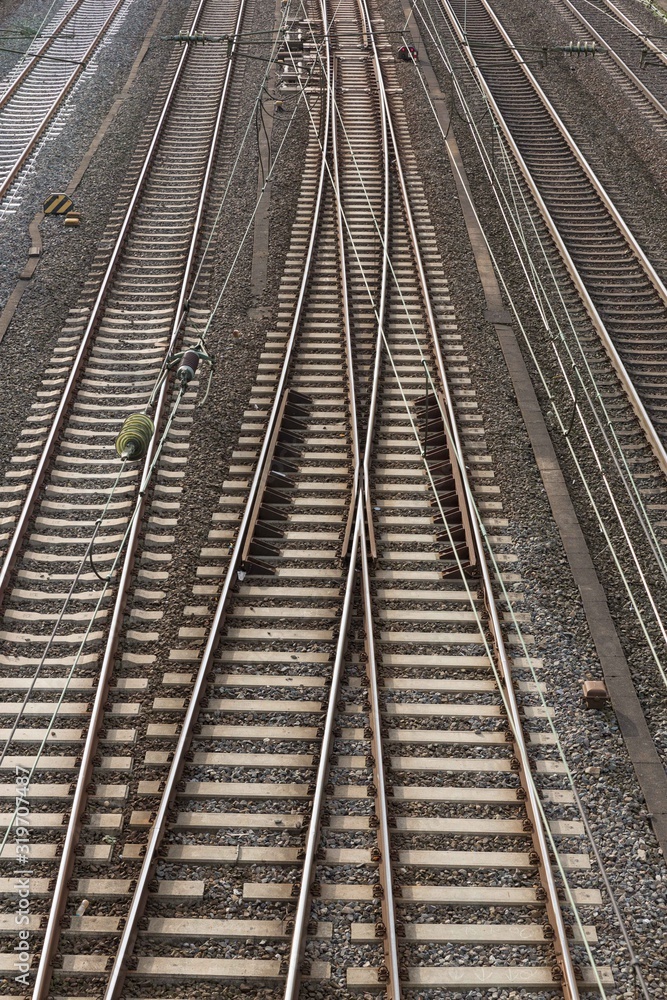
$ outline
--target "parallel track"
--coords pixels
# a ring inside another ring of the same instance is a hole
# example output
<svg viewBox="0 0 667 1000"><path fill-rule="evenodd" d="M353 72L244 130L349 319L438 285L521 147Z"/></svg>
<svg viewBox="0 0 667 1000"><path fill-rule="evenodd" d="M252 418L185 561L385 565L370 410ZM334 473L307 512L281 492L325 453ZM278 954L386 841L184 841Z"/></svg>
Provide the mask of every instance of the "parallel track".
<svg viewBox="0 0 667 1000"><path fill-rule="evenodd" d="M44 28L50 34L41 42L33 43L24 57L9 75L0 98L0 200L6 195L68 94L119 14L126 0L69 0L57 17Z"/></svg>
<svg viewBox="0 0 667 1000"><path fill-rule="evenodd" d="M98 276L91 276L97 290L91 307L76 311L55 352L52 386L34 408L26 451L2 488L7 549L0 576L0 590L5 599L0 643L3 689L13 699L2 705L4 768L19 763L29 770L35 798L66 798L71 813L45 816L32 853L34 874L56 874L34 996L46 996L80 836L88 839L79 862L78 880L111 860L110 832L122 829L122 817L101 815L98 808L124 796L136 730L118 728L114 715L130 719L140 707L131 701L147 687L146 659L127 651L127 643L144 640L140 625L158 620L170 538L163 530L170 520L153 515L154 529L142 537L147 491L139 486L158 454L158 439L174 395L168 379L158 391L152 412L157 428L142 469L131 463L120 466L113 443L124 417L145 407L166 356L195 331L196 315L185 322L209 186L215 164L236 53L235 43L230 52L182 48L137 170L138 178ZM175 508L183 434L187 436L191 404L184 403L173 421L160 463L154 510ZM201 0L185 29L238 34L245 4L233 9L212 0ZM122 691L119 703L105 708L118 654L136 667L131 678L116 679L111 690ZM123 618L136 560L144 552L129 631ZM56 729L63 716L74 717L83 729ZM63 772L78 773L77 786L61 785ZM16 855L10 839L1 853L5 864ZM115 756L100 756L100 742L114 745ZM59 744L71 754L52 754L52 744ZM23 744L33 743L35 753L24 756ZM47 720L47 729L30 726L40 718ZM107 515L99 518L112 489Z"/></svg>
<svg viewBox="0 0 667 1000"><path fill-rule="evenodd" d="M640 31L629 20L626 25L614 18L621 14L612 3L606 4L606 12L580 0L550 0L573 30L578 41L590 39L603 49L598 56L616 84L639 108L663 138L667 135L667 58L655 44L642 37ZM640 69L641 58L648 50L654 58L649 71Z"/></svg>
<svg viewBox="0 0 667 1000"><path fill-rule="evenodd" d="M440 6L473 69L584 304L663 471L667 471L665 404L667 398L662 345L667 329L667 290L593 171L486 0L473 0L465 6L463 0L438 0ZM461 30L465 15L466 35Z"/></svg>

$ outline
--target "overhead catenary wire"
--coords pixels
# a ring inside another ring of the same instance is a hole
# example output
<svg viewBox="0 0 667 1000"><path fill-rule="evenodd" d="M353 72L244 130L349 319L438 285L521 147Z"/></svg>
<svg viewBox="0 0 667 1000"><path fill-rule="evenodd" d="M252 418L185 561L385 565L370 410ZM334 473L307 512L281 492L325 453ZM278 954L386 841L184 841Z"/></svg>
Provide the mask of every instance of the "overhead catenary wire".
<svg viewBox="0 0 667 1000"><path fill-rule="evenodd" d="M349 239L350 239L355 255L357 258L357 264L359 265L363 278L365 285L367 291L372 305L376 314L376 318L378 321L380 328L382 337L385 345L385 349L387 349L388 345L386 341L386 337L379 321L379 316L377 312L377 308L375 305L372 293L369 286L365 275L363 269L360 259L355 246L354 241L348 222L346 218L344 218L345 225L347 230ZM414 422L408 405L404 395L403 390L402 384L394 365L394 371L405 402L409 418L416 433L416 428L414 428ZM416 336L416 332L410 316L408 312L406 304L403 298L403 305L405 309L406 313L411 324L413 331ZM486 647L490 657L491 655L491 651L488 642L485 637ZM419 348L423 358L424 356L420 345L418 340L415 335L416 341L419 347ZM429 377L435 391L435 386L433 383L432 375L431 377L429 373ZM448 524L444 516L444 512L440 511L443 513L443 520L446 525ZM503 700L505 700L505 696L501 688L501 693L503 697ZM450 534L450 540L453 546L453 541ZM333 181L330 171L329 172L330 179ZM425 368L426 370L426 359L424 358ZM393 365L393 356L391 359L392 367ZM317 134L317 130L314 128L315 134ZM476 607L475 608L475 613L478 614ZM352 150L352 157L355 158ZM335 96L333 99L335 105ZM448 533L449 529L447 525ZM343 127L344 130L344 124ZM362 182L363 185L363 179ZM372 206L371 209L372 212ZM418 433L417 436L418 439Z"/></svg>
<svg viewBox="0 0 667 1000"><path fill-rule="evenodd" d="M410 317L408 316L413 334L415 334L415 338L417 341L416 332L414 329L414 325L410 322ZM369 196L366 193L367 200L369 207L372 212L372 207ZM379 225L376 219L376 230L378 231L378 235L382 238L379 230ZM361 178L361 174L357 167L358 172L360 181L363 188L363 179ZM403 303L407 316L408 312L406 305L405 307L405 302L403 299ZM400 286L397 281L397 285L399 288L399 295L400 293ZM335 99L334 101L334 106L336 109ZM354 155L352 152L352 157L354 160ZM344 133L344 124L342 127ZM396 278L395 273L393 278ZM564 430L565 425L563 425ZM393 274L393 267L392 272ZM423 353L422 358L423 360ZM421 352L421 347L420 350ZM620 563L619 566L620 568Z"/></svg>
<svg viewBox="0 0 667 1000"><path fill-rule="evenodd" d="M650 546L665 576L667 564L641 494L641 490L633 475L615 430L613 420L600 393L585 350L578 335L576 325L565 302L561 288L555 274L517 174L517 169L502 139L497 123L495 131L508 182L512 207L508 202L501 178L492 165L489 169L489 157L482 137L475 124L475 140L489 178L494 185L496 199L501 195L505 205L499 207L507 219L507 208L516 228L525 256L521 257L514 234L508 225L519 258L524 268L529 267L533 280L526 275L548 332L553 337L537 294L538 287L557 327L571 363L590 401L589 396L563 333L548 295L539 277L539 273L534 263L522 222L522 210L531 230L556 291L559 302L567 318L568 325L576 340L583 366L591 381L596 399L604 415L604 424L591 404L591 410L634 507L643 524ZM472 77L490 117L494 118L486 96L482 93L478 79ZM450 73L452 69L440 44L437 52L445 62ZM615 449L610 448L607 433L611 435ZM471 73L470 67L466 61L465 68ZM465 100L459 87L461 101Z"/></svg>
<svg viewBox="0 0 667 1000"><path fill-rule="evenodd" d="M629 598L632 607L637 617L659 673L663 679L663 683L667 683L662 661L644 620L643 616L614 546L605 521L584 474L571 442L568 438L567 443L585 487L588 499L597 517L600 529L604 537ZM601 463L589 434L587 427L583 424L584 430L603 479L603 483L620 524L624 540L634 561L644 588L647 593L656 618L664 636L664 630L656 603L650 591L648 580L642 571L629 535L608 479L604 474ZM565 437L565 425L553 401L552 393L548 392L561 429ZM539 370L538 359L534 359ZM517 313L512 303L513 312Z"/></svg>
<svg viewBox="0 0 667 1000"><path fill-rule="evenodd" d="M214 318L220 307L250 231L266 188L274 176L278 159L285 145L289 131L293 124L298 107L305 98L306 88L313 77L314 63L301 87L285 132L269 170L265 177L253 211L250 216L234 257L223 280L220 290L200 339L200 343L205 343ZM193 289L197 285L206 256L214 239L235 175L244 145L253 126L258 104L261 98L261 89L251 114L224 192L192 286ZM302 0L300 0L304 15L308 23L315 46L317 60L322 56L320 51L326 35L316 39ZM271 66L269 59L261 88L266 92L265 88ZM281 28L285 25L290 8L286 5ZM291 52L293 68L297 69ZM280 34L276 35L276 45ZM311 123L314 128L312 116Z"/></svg>
<svg viewBox="0 0 667 1000"><path fill-rule="evenodd" d="M196 288L200 279L205 262L215 239L225 206L234 181L245 145L251 132L258 106L262 99L262 95L267 93L267 82L274 63L278 44L287 23L289 12L289 6L284 6L279 29L276 35L270 57L268 58L264 74L241 140L233 165L214 218L210 233L204 247L201 259L192 284L192 291ZM264 184L261 190L260 199L264 192L266 184ZM290 120L287 131L289 130Z"/></svg>
<svg viewBox="0 0 667 1000"><path fill-rule="evenodd" d="M86 64L80 60L51 55L45 53L41 55L37 54L32 58L42 61L48 61L61 63L78 66L82 66ZM23 55L29 54L29 50L19 50L7 47L8 46L0 46L0 52ZM2 98L2 94L0 92L0 98Z"/></svg>
<svg viewBox="0 0 667 1000"><path fill-rule="evenodd" d="M144 415L152 406L155 393L163 382L168 366L163 362L143 412L131 415L124 423L117 439L117 450L120 441L119 455L121 463L117 476L108 494L101 514L95 521L92 534L75 572L73 580L61 606L36 668L32 676L26 693L0 755L0 766L4 759L25 711L26 706L38 680L49 653L53 645L68 608L75 594L76 588L87 562L99 580L105 584L104 595L113 575L113 570L104 577L99 573L93 561L93 547L129 461L138 460L144 457L146 451L132 451L127 448L127 437L123 439L123 434L132 422L140 421L143 438L142 444L147 444L154 431L152 421ZM93 624L100 608L99 603L90 620ZM143 484L138 495L139 500L146 488ZM182 386L181 396L178 401L179 404L186 387ZM124 546L128 532L123 540Z"/></svg>
<svg viewBox="0 0 667 1000"><path fill-rule="evenodd" d="M489 157L483 141L474 121L469 122L473 127L473 136L490 181L498 185L495 195L504 199L504 204L500 206L501 210L506 218L509 208L511 217L515 222L519 231L521 242L528 254L529 250L525 235L521 227L521 219L515 195L517 192L526 210L527 203L520 185L516 184L516 193L514 188L510 187L510 196L513 200L514 208L512 212L503 187L501 178L493 166L493 157ZM540 237L532 215L528 214L529 223L539 246L550 276L554 284L556 292L573 334L576 338L576 325L572 319L555 276L550 262L544 248L544 244ZM423 22L450 78L455 79L456 75L453 71L452 65L445 53L442 41L435 26L430 10L427 9L430 25L426 23L423 12L418 10ZM473 76L469 65L465 61L464 68L471 78L484 104L485 113L493 119L493 115L485 95L481 91L478 80ZM594 386L598 403L605 413L605 404L595 385L585 352L578 340L577 345L581 351L584 368L590 376ZM544 306L540 299L533 282L529 281L529 286L534 296L544 322L548 329L548 323L544 314ZM500 147L505 159L504 165L506 170L511 172L516 183L516 171L502 142ZM538 272L531 258L526 262L518 255L524 268L529 267L536 282L540 284ZM551 309L553 322L557 325L558 321L545 289L541 288L546 306ZM620 460L625 461L618 440L614 434L612 426L611 431L615 444L621 453ZM457 89L461 101L465 104L465 97L457 82ZM629 468L625 462L626 473L631 476ZM612 425L612 421L608 418L608 423ZM639 498L639 489L635 490ZM497 125L494 132L498 132ZM515 236L511 233L513 240Z"/></svg>
<svg viewBox="0 0 667 1000"><path fill-rule="evenodd" d="M623 935L630 952L631 958L631 964L636 967L636 957L632 949L626 929L623 923L621 915L612 893L610 897L617 917L622 928ZM576 789L573 788L576 794L577 803L582 813L582 819L586 820L586 826L589 837L591 841L594 852L599 861L601 860L597 845L592 838L592 832L583 813L583 808ZM403 392L402 394L408 417L413 428L413 432L423 454L423 449L421 449L421 445L417 431L410 411L409 404ZM513 608L510 597L505 590L506 599L512 615L514 625L518 633L521 635L521 628L513 613ZM571 772L567 764L562 746L558 739L558 748L562 758L566 766L570 779L573 784ZM497 576L502 582L502 575L494 556L494 563ZM610 888L603 868L601 866L601 873L609 892ZM585 939L584 930L580 918L578 921L583 941ZM372 303L373 300L371 291L367 284L367 291ZM400 379L394 366L394 373L400 386ZM488 544L490 545L486 531L484 529L484 536ZM551 836L552 849L556 850L556 846ZM483 523L478 512L478 518L483 530ZM638 978L641 984L641 973L638 969ZM446 525L446 520L444 516L444 511L440 511ZM527 658L532 667L532 661L527 653ZM562 877L566 880L565 872L561 871ZM450 543L454 548L453 541L450 535ZM573 900L570 892L570 902L574 904ZM555 729L553 722L549 721L553 729ZM601 982L599 984L603 993L604 991ZM543 817L545 823L547 817ZM590 949L587 949L591 958L590 953ZM574 909L576 915L576 905ZM465 582L465 573L463 577ZM543 702L544 697L541 695ZM466 588L468 588L466 581ZM487 653L489 651L487 646ZM393 364L393 357L392 360L392 366Z"/></svg>
<svg viewBox="0 0 667 1000"><path fill-rule="evenodd" d="M238 146L236 155L209 234L204 246L189 292L191 298L198 285L221 221L228 196L232 188L244 148L253 127L256 123L256 116L264 94L270 97L267 88L267 82L274 63L277 47L282 38L289 15L289 5L284 5L281 23L272 40L272 50L268 58L262 57L261 61L265 63L265 69L253 107L248 117L244 134ZM253 221L266 187L271 177L269 176L263 184L258 198L256 207L251 219ZM199 339L199 345L204 345L208 331L208 326ZM246 232L233 266L235 265L248 233ZM293 115L288 122L285 138L293 122ZM181 323L186 320L186 310L181 318ZM229 36L228 41L232 41L238 36ZM246 52L243 58L250 58ZM282 149L284 142L279 146Z"/></svg>
<svg viewBox="0 0 667 1000"><path fill-rule="evenodd" d="M377 219L373 207L371 198L365 184L361 170L354 154L350 140L346 130L341 111L333 94L332 101L333 109L338 118L339 127L347 143L350 156L357 172L357 177L372 218L376 233L380 241L382 252L385 257L403 309L412 334L422 359L425 360L418 334L411 317L407 302L407 298L392 262L385 240L381 221ZM330 180L333 184L333 176L328 166L327 167ZM313 120L311 114L311 126L315 128Z"/></svg>
<svg viewBox="0 0 667 1000"><path fill-rule="evenodd" d="M507 717L510 728L517 735L509 705L507 691L497 665L495 651L491 646L487 634L487 627L480 614L446 516L437 491L434 477L429 465L427 456L421 445L417 429L411 417L410 421L420 451L429 483L448 536L448 540L473 612ZM587 939L584 926L564 867L535 783L528 767L523 776L533 787L540 820L554 856L582 942L586 950L601 996L607 997L596 961ZM469 508L476 521L493 565L496 584L500 583L515 628L520 635L526 649L520 625L514 613L511 595L506 589L493 547L479 510L467 482L462 456L458 457L456 449L452 446L451 451L462 472ZM385 345L396 378L399 384L406 412L410 413L410 404L401 384L401 379L386 339ZM451 430L445 417L445 425L448 441L452 443Z"/></svg>
<svg viewBox="0 0 667 1000"><path fill-rule="evenodd" d="M0 756L0 764L5 756L31 693L71 600L86 563L89 557L100 527L104 520L128 461L133 456L124 456L121 461L121 466L116 479L108 495L102 514L95 523L94 530L75 574L73 582L66 596L36 671L32 678L28 692L16 717L15 724ZM87 638L100 609L109 583L113 577L118 561L128 537L137 513L139 502L143 496L158 461L175 416L185 391L186 386L181 386L171 412L168 418L154 458L144 477L138 494L137 505L127 527L112 567L104 581L105 585L91 618L90 622L75 658L66 683L57 706L59 708L74 670L77 666ZM155 397L166 376L171 355L167 354L155 379L153 388L145 405L144 412L148 411L153 404ZM57 710L51 720L51 727L57 714Z"/></svg>
<svg viewBox="0 0 667 1000"><path fill-rule="evenodd" d="M274 158L264 179L254 207L251 213L233 259L223 280L221 288L203 331L199 338L199 344L203 346L206 342L213 320L222 303L227 288L239 260L267 187L275 174L275 169L295 120L297 112L306 93L305 84L298 93L294 106ZM206 258L215 237L229 193L231 189L245 144L253 126L257 109L263 94L269 94L266 87L275 54L275 46L282 35L278 31L272 55L267 61L265 73L260 85L258 94L248 119L244 135L238 147L237 155L220 202L213 224L191 287L191 294L199 281ZM281 31L286 23L289 13L289 4L283 8L283 19L281 23ZM315 66L309 72L307 82L309 82Z"/></svg>
<svg viewBox="0 0 667 1000"><path fill-rule="evenodd" d="M45 997L50 988L53 956L60 933L59 920L67 901L69 890L68 882L86 801L85 785L93 774L98 742L98 730L106 713L104 703L114 669L114 660L123 626L123 617L130 586L132 568L140 531L137 518L146 505L140 493L128 541L128 555L124 562L118 588L118 598L113 610L111 623L83 750L81 769L82 776L74 791L61 862L58 868L39 966L35 972L35 997ZM177 346L183 318L189 311L187 292L203 223L206 196L209 189L234 63L231 58L224 69L221 91L207 148L207 156L200 184L200 193L192 227L192 234L185 257L179 295L174 309L169 342L170 353ZM180 364L176 374L180 384L175 410L201 360L212 361L204 351L196 348L181 355L170 356L167 368ZM156 405L156 420L161 420L167 399L167 386L162 383ZM146 461L150 465L163 446L164 439L157 445L151 440ZM246 7L242 1L236 10L236 24L241 23ZM172 80L171 95L186 59L184 53L179 60L179 73ZM196 24L205 6L205 0L200 0L192 24ZM115 963L110 972L109 983L114 983L119 969ZM161 114L161 122L167 112L168 100ZM173 413L167 422L166 433L173 418Z"/></svg>
<svg viewBox="0 0 667 1000"><path fill-rule="evenodd" d="M60 697L52 718L51 725L56 717L70 684L74 673L78 665L81 654L85 643L89 637L95 619L99 611L100 603L104 598L107 588L106 584L97 606L93 612L93 616L85 635L81 646L76 656L68 677L64 686L60 693ZM123 548L132 532L136 530L137 525L136 518L139 507L137 506L131 520L124 538L121 547L116 555L111 571L112 577L120 560ZM182 389L177 398L176 403L165 428L164 436L157 448L155 455L155 459L151 466L151 471L154 469L164 443L164 441L170 430L171 422L180 402L183 390ZM39 749L37 757L29 774L28 781L32 780L36 768L45 746L45 742L48 737L48 730L47 736ZM142 489L138 497L141 499L148 480L146 478L142 483ZM4 843L5 845L9 835L13 821L9 823L5 837ZM95 731L94 727L89 730L88 743L91 736ZM70 819L70 830L72 827L72 822ZM44 954L48 954L46 948ZM72 813L75 815L76 811Z"/></svg>
<svg viewBox="0 0 667 1000"><path fill-rule="evenodd" d="M581 373L577 370L578 364L569 352L570 361L577 376L585 397L591 405L591 410L600 432L607 443L615 465L619 474L623 478L624 474L623 468L631 484L631 491L628 491L630 500L648 534L648 540L654 555L664 575L667 575L667 564L644 504L639 485L633 477L624 452L614 429L614 422L610 414L606 410L606 406L594 382L594 378L586 355L578 340L582 356L583 365L594 384L597 394L597 398L602 407L605 414L605 424L600 420L593 406L588 390L583 382ZM529 286L533 292L540 315L549 333L549 324L544 312L541 300L536 293L530 277L525 269L525 262L522 257L513 234L508 226L517 254L524 267ZM531 258L529 256L528 264L534 277L539 281L536 269ZM550 271L558 294L561 298L562 305L566 309L555 275ZM618 452L618 456L610 446L607 436L607 429L611 435ZM502 143L501 148L504 152L507 165L511 170L511 164ZM568 312L568 317L573 332L576 337L576 330ZM531 216L530 220L537 238L540 239ZM544 292L545 300L548 306L552 307L545 290ZM494 190L497 198L500 185L494 185ZM569 353L568 343L563 339L564 346ZM523 242L527 253L528 245L524 237ZM552 318L557 323L556 317L552 308ZM602 467L599 457L597 457L598 466ZM520 219L517 206L516 218ZM502 204L500 209L506 217ZM427 99L431 99L427 92ZM480 150L483 156L484 150ZM553 395L549 391L550 398ZM513 173L514 181L516 177Z"/></svg>
<svg viewBox="0 0 667 1000"><path fill-rule="evenodd" d="M33 42L42 36L42 32L49 19L54 8L58 2L58 0L52 0L50 5L43 17L37 29L33 38Z"/></svg>
<svg viewBox="0 0 667 1000"><path fill-rule="evenodd" d="M376 313L376 317L379 323L379 318L377 315L377 309L374 302L372 294L367 282L365 275L363 271L363 267L361 267L361 271L364 277L364 282L373 308ZM349 225L346 218L345 221L345 225L352 243L354 248L354 241L350 232ZM317 131L315 128L315 133L317 136ZM413 420L412 419L411 414L409 419ZM443 516L443 520L447 521ZM401 384L399 378L399 385ZM421 352L422 356L423 356L423 352ZM355 252L356 254L356 247ZM386 338L385 343L386 345ZM594 961L593 964L594 967ZM335 99L334 102L335 104ZM331 178L331 173L330 176ZM446 421L446 416L445 419ZM421 347L420 350L421 351Z"/></svg>
<svg viewBox="0 0 667 1000"><path fill-rule="evenodd" d="M117 446L122 462L116 481L107 499L102 516L95 524L92 538L89 540L74 582L64 601L29 689L32 690L64 617L67 608L74 594L75 587L87 558L94 573L105 585L100 598L101 602L104 597L114 571L106 578L102 577L92 559L93 546L101 525L123 474L127 460L144 458L154 432L153 422L146 415L155 403L156 394L163 384L169 367L170 354L166 353L143 412L138 414L132 414L124 423L117 441ZM15 734L16 728L23 714L28 698L26 697L16 719L11 736ZM181 389L174 408L177 409L188 382L181 378ZM138 510L137 506L131 520L120 550L124 547ZM93 614L84 641L99 613L100 602ZM141 503L145 490L145 482L138 494L137 505ZM173 418L173 414L168 418L164 434L168 434ZM158 447L158 458L164 441L164 436ZM153 462L149 470L149 475L156 464ZM77 663L81 654L79 649ZM8 743L3 753L3 757L7 749Z"/></svg>
<svg viewBox="0 0 667 1000"><path fill-rule="evenodd" d="M289 129L294 121L301 102L301 98L296 103L288 124L288 128L279 145L273 162L248 220L232 262L227 270L217 297L211 310L203 331L200 337L200 342L205 343L215 317L222 304L228 286L244 248L246 240L252 228L263 195L268 184L273 178L280 155L284 147L289 133ZM300 93L305 96L305 86Z"/></svg>
<svg viewBox="0 0 667 1000"><path fill-rule="evenodd" d="M472 591L437 491L434 478L411 411L410 403L406 395L389 343L383 333L385 347L415 439L419 448L429 482L448 537L449 543L472 610L474 614L481 638L494 675L499 693L507 714L510 727L514 730L507 700L507 694L496 664L495 652L490 645L485 624L481 617L475 597ZM568 895L568 900L594 972L601 995L606 995L595 959L586 938L585 929L567 878L548 820L537 795L542 822ZM494 567L496 582L500 584L515 628L522 640L526 658L531 660L523 638L520 622L516 619L510 594L506 589L496 557L481 514L470 490L467 486L466 491L469 507L475 518ZM463 480L467 483L463 459L454 446L450 448L463 474ZM449 443L453 445L448 418L441 409ZM573 780L560 740L557 745L573 784ZM525 778L534 785L534 781L528 769Z"/></svg>
<svg viewBox="0 0 667 1000"><path fill-rule="evenodd" d="M280 404L294 345L298 320L305 295L305 278L309 271L315 239L315 228L311 233L293 324L286 348L284 359L268 421L267 432L263 441L228 568L219 596L211 628L193 684L192 691L169 770L165 780L165 786L149 837L135 889L130 902L126 924L121 933L107 986L106 995L116 996L124 973L125 961L131 947L137 918L143 907L149 874L167 821L169 806L192 730L217 643L217 635L232 587L236 584L241 563L243 544L260 487L261 475L268 452L271 437L280 408ZM323 169L319 169L320 180L315 197L315 218L320 217Z"/></svg>
<svg viewBox="0 0 667 1000"><path fill-rule="evenodd" d="M76 588L87 561L99 580L105 584L100 600L105 596L107 587L113 577L114 568L105 576L100 575L93 562L93 547L129 461L143 457L143 454L132 455L124 453L120 455L121 463L117 476L108 494L101 514L95 521L92 534L77 568L72 582L62 604L35 671L31 678L25 697L19 708L12 727L0 755L0 766L4 759L25 711L26 706L38 680L49 653L53 645L68 608L75 594ZM94 622L100 609L100 602L92 614L90 628ZM158 374L156 385L161 379ZM126 420L123 427L133 418Z"/></svg>
<svg viewBox="0 0 667 1000"><path fill-rule="evenodd" d="M472 591L450 530L446 515L439 498L424 448L421 443L419 432L416 426L409 401L405 393L400 374L396 366L390 346L383 331L382 335L386 352L399 388L408 419L419 448L434 497L447 533L449 542L472 610L475 616L485 650L491 664L503 704L507 712L506 694L495 663L495 656L488 639L485 625L479 613L477 602ZM470 492L468 499L487 547L492 556L497 579L502 582L505 598L512 615L514 626L518 633L522 635L520 623L514 617L510 594L506 590L482 517ZM586 941L585 930L574 899L570 891L569 900L592 966L595 970L602 996L606 995L596 967L595 959ZM369 298L372 303L372 292L365 276L359 255L353 242L348 225L348 231ZM463 456L457 454L456 449L452 447L452 453L464 472ZM565 885L567 885L567 876L562 865L558 865ZM549 831L552 849L558 858L558 849ZM449 417L440 410L447 429ZM562 746L559 740L558 745L564 761L567 764ZM542 811L542 822L548 825L548 819ZM527 779L533 781L532 776L528 772ZM448 438L451 443L451 435L448 429Z"/></svg>
<svg viewBox="0 0 667 1000"><path fill-rule="evenodd" d="M406 400L406 405L408 405L407 402ZM423 363L426 365L426 362ZM393 364L393 360L392 358L392 362ZM446 524L446 521L445 522Z"/></svg>

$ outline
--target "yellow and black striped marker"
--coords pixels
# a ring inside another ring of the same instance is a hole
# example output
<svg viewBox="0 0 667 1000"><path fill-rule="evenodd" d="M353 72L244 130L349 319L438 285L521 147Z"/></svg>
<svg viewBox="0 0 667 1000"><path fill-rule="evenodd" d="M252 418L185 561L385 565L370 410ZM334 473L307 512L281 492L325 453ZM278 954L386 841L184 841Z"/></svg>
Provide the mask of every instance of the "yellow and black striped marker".
<svg viewBox="0 0 667 1000"><path fill-rule="evenodd" d="M56 214L65 215L73 208L73 202L66 194L54 193L45 200L43 206L45 214Z"/></svg>

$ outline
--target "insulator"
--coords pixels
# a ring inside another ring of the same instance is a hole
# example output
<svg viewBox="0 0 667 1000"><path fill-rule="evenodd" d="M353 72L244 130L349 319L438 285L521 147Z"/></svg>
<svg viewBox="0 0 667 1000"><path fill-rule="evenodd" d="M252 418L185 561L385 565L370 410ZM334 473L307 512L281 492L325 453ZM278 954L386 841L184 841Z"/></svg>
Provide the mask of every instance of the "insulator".
<svg viewBox="0 0 667 1000"><path fill-rule="evenodd" d="M581 41L575 42L571 41L568 45L564 47L564 53L571 55L582 55L586 56L590 54L594 56L596 53L596 46L595 42L590 43Z"/></svg>
<svg viewBox="0 0 667 1000"><path fill-rule="evenodd" d="M187 385L193 378L197 370L200 358L196 351L188 350L184 354L176 373L176 376L183 385Z"/></svg>
<svg viewBox="0 0 667 1000"><path fill-rule="evenodd" d="M120 457L134 461L138 461L146 455L150 441L154 432L154 426L152 420L146 414L136 413L129 416L125 421L115 443L117 453Z"/></svg>

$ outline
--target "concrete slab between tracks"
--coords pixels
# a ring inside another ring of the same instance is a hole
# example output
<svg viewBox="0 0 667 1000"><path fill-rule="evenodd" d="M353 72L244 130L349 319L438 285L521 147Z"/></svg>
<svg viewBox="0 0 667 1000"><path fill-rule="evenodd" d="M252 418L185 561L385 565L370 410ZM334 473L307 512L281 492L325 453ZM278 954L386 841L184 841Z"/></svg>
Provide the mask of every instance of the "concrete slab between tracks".
<svg viewBox="0 0 667 1000"><path fill-rule="evenodd" d="M603 587L600 583L543 417L533 385L505 306L485 239L478 220L458 146L451 131L446 98L440 88L415 21L408 7L404 5L405 18L410 20L410 30L420 53L420 69L442 129L472 250L486 302L485 316L494 326L536 460L538 468L576 585L580 593L590 632L597 652L612 705L645 802L659 847L667 856L667 774L655 747L633 684L631 673L617 634Z"/></svg>

